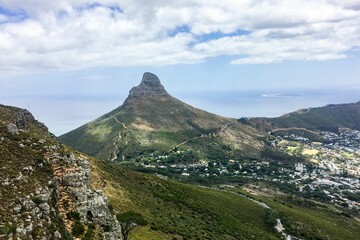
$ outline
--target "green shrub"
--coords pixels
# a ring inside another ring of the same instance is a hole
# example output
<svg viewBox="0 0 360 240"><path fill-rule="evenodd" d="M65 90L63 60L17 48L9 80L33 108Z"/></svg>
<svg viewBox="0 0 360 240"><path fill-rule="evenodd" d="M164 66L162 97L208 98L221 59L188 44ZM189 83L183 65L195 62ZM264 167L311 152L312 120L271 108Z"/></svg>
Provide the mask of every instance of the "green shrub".
<svg viewBox="0 0 360 240"><path fill-rule="evenodd" d="M11 229L11 227L7 226L3 226L1 227L0 228L0 234L6 234L6 235L12 232Z"/></svg>
<svg viewBox="0 0 360 240"><path fill-rule="evenodd" d="M39 197L32 197L31 199L34 203L38 205L44 203L44 201Z"/></svg>
<svg viewBox="0 0 360 240"><path fill-rule="evenodd" d="M81 219L80 216L79 212L75 211L70 211L72 212L68 212L66 215L68 219L75 220L79 220Z"/></svg>
<svg viewBox="0 0 360 240"><path fill-rule="evenodd" d="M82 235L84 233L85 229L83 225L80 221L75 221L72 228L72 234L73 236L78 237Z"/></svg>
<svg viewBox="0 0 360 240"><path fill-rule="evenodd" d="M110 225L103 225L101 226L104 232L110 232L112 230L112 226Z"/></svg>
<svg viewBox="0 0 360 240"><path fill-rule="evenodd" d="M17 227L15 226L17 225L12 225L8 223L6 224L4 225L6 226L1 226L0 229L0 234L4 234L15 233Z"/></svg>
<svg viewBox="0 0 360 240"><path fill-rule="evenodd" d="M89 226L88 227L88 228L84 236L83 240L89 240L93 239L93 233L94 229Z"/></svg>
<svg viewBox="0 0 360 240"><path fill-rule="evenodd" d="M271 210L267 210L265 217L265 222L267 226L270 230L274 230L274 226L276 225L277 221L277 220L279 217L279 215L275 212Z"/></svg>

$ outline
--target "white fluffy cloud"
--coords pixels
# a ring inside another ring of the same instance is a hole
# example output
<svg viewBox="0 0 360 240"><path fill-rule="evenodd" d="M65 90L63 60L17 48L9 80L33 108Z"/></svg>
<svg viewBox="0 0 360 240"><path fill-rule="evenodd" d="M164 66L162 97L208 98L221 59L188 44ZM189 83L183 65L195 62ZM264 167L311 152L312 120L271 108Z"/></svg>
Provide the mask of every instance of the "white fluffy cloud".
<svg viewBox="0 0 360 240"><path fill-rule="evenodd" d="M220 1L194 0L171 1L165 0L130 0L126 1L108 0L60 0L56 1L40 0L0 0L0 70L11 70L55 68L67 69L105 66L162 65L185 63L195 63L209 58L228 55L233 57L232 64L247 64L274 63L289 60L319 61L346 58L352 50L360 46L360 2L356 0L310 0L306 1L296 0L289 1L283 0L224 0Z"/></svg>

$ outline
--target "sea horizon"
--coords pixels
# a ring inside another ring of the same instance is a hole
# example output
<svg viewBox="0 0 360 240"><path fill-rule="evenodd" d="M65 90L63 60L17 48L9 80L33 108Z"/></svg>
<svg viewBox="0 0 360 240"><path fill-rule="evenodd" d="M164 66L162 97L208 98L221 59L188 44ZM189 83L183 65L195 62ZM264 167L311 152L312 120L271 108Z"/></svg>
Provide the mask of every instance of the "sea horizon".
<svg viewBox="0 0 360 240"><path fill-rule="evenodd" d="M264 89L239 90L225 91L210 91L174 92L168 91L171 95L192 106L221 116L234 118L249 117L277 117L287 113L301 109L313 107L319 107L331 104L338 104L351 103L360 101L360 88L346 88L342 89L330 88L315 88L313 89L280 89L276 90ZM97 118L121 105L128 95L124 90L124 93L101 95L35 95L4 97L0 98L1 103L7 105L12 105L30 110L34 115L36 119L46 124L51 132L58 136L77 128L84 124Z"/></svg>

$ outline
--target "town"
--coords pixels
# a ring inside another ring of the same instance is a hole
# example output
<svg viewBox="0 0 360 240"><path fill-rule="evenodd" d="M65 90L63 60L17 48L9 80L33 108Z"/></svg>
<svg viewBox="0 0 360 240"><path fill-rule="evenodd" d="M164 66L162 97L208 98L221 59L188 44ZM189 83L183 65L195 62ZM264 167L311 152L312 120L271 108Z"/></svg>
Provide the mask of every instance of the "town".
<svg viewBox="0 0 360 240"><path fill-rule="evenodd" d="M294 194L307 198L335 204L343 208L356 212L360 209L360 132L347 129L338 133L328 132L321 132L323 142L315 142L303 137L293 134L281 136L271 136L270 144L273 148L286 154L289 158L288 160L276 161L247 159L237 160L209 160L185 161L192 158L193 154L191 149L179 150L171 154L151 154L143 157L135 164L139 167L153 171L159 176L165 178L172 176L186 181L191 180L206 182L262 182L286 194ZM174 156L181 160L174 162ZM297 157L303 161L293 161Z"/></svg>

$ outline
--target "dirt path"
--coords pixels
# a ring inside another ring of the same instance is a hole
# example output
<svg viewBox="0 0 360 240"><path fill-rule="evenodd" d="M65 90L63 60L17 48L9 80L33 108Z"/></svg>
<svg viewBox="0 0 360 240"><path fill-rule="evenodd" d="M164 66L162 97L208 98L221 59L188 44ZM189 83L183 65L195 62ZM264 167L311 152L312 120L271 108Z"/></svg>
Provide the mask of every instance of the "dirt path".
<svg viewBox="0 0 360 240"><path fill-rule="evenodd" d="M236 123L238 122L229 122L231 123L226 123L221 129L212 133L206 134L202 134L199 136L194 137L186 140L176 145L169 150L169 152L171 152L178 148L179 147L193 141L194 140L201 138L211 137L209 136L212 134L218 134L226 130L230 124L231 125Z"/></svg>
<svg viewBox="0 0 360 240"><path fill-rule="evenodd" d="M128 129L124 123L119 121L115 116L108 114L106 115L108 115L114 119L117 123L123 127L123 128Z"/></svg>

